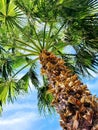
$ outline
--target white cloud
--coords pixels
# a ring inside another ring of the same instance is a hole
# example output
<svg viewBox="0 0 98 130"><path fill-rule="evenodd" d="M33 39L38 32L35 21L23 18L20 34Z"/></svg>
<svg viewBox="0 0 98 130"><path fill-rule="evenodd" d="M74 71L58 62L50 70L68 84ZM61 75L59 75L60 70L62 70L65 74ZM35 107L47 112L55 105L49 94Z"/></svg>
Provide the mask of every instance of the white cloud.
<svg viewBox="0 0 98 130"><path fill-rule="evenodd" d="M8 110L6 111L15 110L19 110L26 109L24 110L28 109L32 109L30 110L37 109L37 106L33 104L26 103L22 104L14 103L16 104L10 104L6 106L5 105L4 111Z"/></svg>
<svg viewBox="0 0 98 130"><path fill-rule="evenodd" d="M17 104L13 104L13 105L8 106L7 105L8 109L7 108L4 110L4 114L3 115L0 119L0 130L22 130L20 129L27 130L31 130L29 129L32 125L33 128L35 124L38 124L36 123L42 119L42 118L38 113L36 109L36 105L33 105L33 108L32 105L32 104L27 103L19 104L15 103Z"/></svg>
<svg viewBox="0 0 98 130"><path fill-rule="evenodd" d="M29 130L28 127L29 129L30 123L29 123L32 119L32 123L33 123L41 119L37 114L32 112L31 113L27 112L29 113L21 113L17 112L17 113L7 119L0 120L0 130L7 130L5 129L9 128L9 130L21 130L22 127L23 130L27 129L25 130Z"/></svg>
<svg viewBox="0 0 98 130"><path fill-rule="evenodd" d="M0 130L7 130L5 129L12 130L21 130L21 129L25 130L29 130L29 128L31 125L31 119L33 124L32 125L32 127L34 123L35 125L34 121L35 122L39 120L41 120L41 119L36 113L30 112L24 113L26 112L20 113L22 112L18 112L16 113L12 116L7 119L0 120Z"/></svg>
<svg viewBox="0 0 98 130"><path fill-rule="evenodd" d="M0 118L0 130L22 130L20 129L26 130L30 130L31 125L33 128L35 124L43 118L38 114L36 102L36 93L34 92L35 93L30 93L30 95L26 95L21 98L21 96L18 97L17 102L16 100L14 104L6 104L8 105L4 106L4 109L1 117Z"/></svg>
<svg viewBox="0 0 98 130"><path fill-rule="evenodd" d="M15 114L10 116L6 119L0 119L0 125L14 125L18 123L20 124L21 123L29 121L28 120L32 119L32 123L33 122L37 120L40 120L41 118L37 113L31 112L25 112L27 113L23 112L16 112Z"/></svg>

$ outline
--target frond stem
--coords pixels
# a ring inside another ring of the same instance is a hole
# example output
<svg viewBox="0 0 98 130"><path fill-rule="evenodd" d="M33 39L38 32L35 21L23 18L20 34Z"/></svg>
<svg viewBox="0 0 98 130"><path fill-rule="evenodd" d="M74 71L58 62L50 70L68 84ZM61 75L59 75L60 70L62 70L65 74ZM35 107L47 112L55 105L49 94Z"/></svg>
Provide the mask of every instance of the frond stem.
<svg viewBox="0 0 98 130"><path fill-rule="evenodd" d="M16 41L21 43L37 51L39 51L37 49L30 45L21 40L15 38Z"/></svg>
<svg viewBox="0 0 98 130"><path fill-rule="evenodd" d="M7 46L19 48L21 50L26 50L24 51L35 53L35 51L25 48L24 48L20 46L14 45L15 46L9 45L7 45Z"/></svg>
<svg viewBox="0 0 98 130"><path fill-rule="evenodd" d="M24 66L11 77L13 78L24 69L32 63L33 63L40 58L38 58L37 56L37 58L30 62Z"/></svg>
<svg viewBox="0 0 98 130"><path fill-rule="evenodd" d="M53 23L51 23L48 35L46 46L46 51L48 47L48 44L50 37L53 25Z"/></svg>
<svg viewBox="0 0 98 130"><path fill-rule="evenodd" d="M43 49L45 45L45 36L46 30L47 22L45 22L44 29L43 41Z"/></svg>
<svg viewBox="0 0 98 130"><path fill-rule="evenodd" d="M30 56L38 56L39 54L34 53L30 53L28 54L21 54L16 56L18 57L22 57L25 56L23 57Z"/></svg>
<svg viewBox="0 0 98 130"><path fill-rule="evenodd" d="M61 31L65 24L65 22L64 22L57 32L50 41L50 43L48 45L47 49L49 49L52 44L52 40L54 40L59 33Z"/></svg>
<svg viewBox="0 0 98 130"><path fill-rule="evenodd" d="M40 41L39 37L34 26L33 25L34 31L36 36L41 49L42 49L42 45Z"/></svg>

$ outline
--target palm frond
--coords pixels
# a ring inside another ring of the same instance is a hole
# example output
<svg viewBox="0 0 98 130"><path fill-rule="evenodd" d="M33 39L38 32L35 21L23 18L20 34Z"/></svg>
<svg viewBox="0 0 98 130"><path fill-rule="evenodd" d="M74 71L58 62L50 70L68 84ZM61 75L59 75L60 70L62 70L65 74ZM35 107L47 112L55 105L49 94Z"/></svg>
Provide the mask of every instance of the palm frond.
<svg viewBox="0 0 98 130"><path fill-rule="evenodd" d="M61 10L59 11L61 16L66 19L67 17L68 20L79 19L83 19L88 16L92 16L93 14L97 13L98 9L98 1L96 0L82 0L80 1L76 0L72 1L74 0L70 1L71 0L67 1L63 1L61 5Z"/></svg>
<svg viewBox="0 0 98 130"><path fill-rule="evenodd" d="M44 114L48 112L51 114L53 111L54 113L54 109L51 105L52 99L53 99L52 95L47 93L48 87L48 83L46 78L44 76L43 79L43 86L38 88L38 92L37 96L38 100L38 107L39 111L42 115L43 112Z"/></svg>
<svg viewBox="0 0 98 130"><path fill-rule="evenodd" d="M0 6L1 4L0 9L0 15L1 13L0 18L2 21L7 27L7 28L11 27L12 29L15 25L16 24L17 26L21 26L21 22L20 21L22 20L23 14L20 10L19 12L19 8L18 10L17 7L14 2L14 0L10 0L8 3L6 0L2 0L1 2L0 0Z"/></svg>
<svg viewBox="0 0 98 130"><path fill-rule="evenodd" d="M3 48L2 47L0 54L0 73L1 77L2 77L6 80L7 79L12 75L13 71L12 64L13 62L10 56L8 54L7 56L7 51Z"/></svg>
<svg viewBox="0 0 98 130"><path fill-rule="evenodd" d="M77 73L78 75L87 76L93 76L91 72L90 71L90 70L96 73L98 73L98 68L97 70L98 62L98 56L97 52L91 50L91 48L87 48L87 47L83 45L78 45L80 46L74 46L76 53L74 54L66 54L66 51L65 54L60 52L59 53L64 60L65 61L65 65L69 67L73 72L73 73Z"/></svg>
<svg viewBox="0 0 98 130"><path fill-rule="evenodd" d="M0 102L1 100L2 104L6 104L7 100L9 102L13 102L16 98L17 97L16 86L16 81L12 79L9 79L5 81L5 79L1 78L0 79Z"/></svg>
<svg viewBox="0 0 98 130"><path fill-rule="evenodd" d="M89 76L90 72L88 71L91 70L97 73L98 72L97 68L98 64L98 57L96 52L93 52L90 48L86 48L84 45L84 47L80 47L79 51L77 53L75 59L76 57L75 61L76 59L76 66L75 64L76 69L78 72L82 72L82 73L85 77L86 72Z"/></svg>
<svg viewBox="0 0 98 130"><path fill-rule="evenodd" d="M32 65L29 71L29 74L31 82L37 90L38 87L39 89L39 78L38 80L37 75L35 71L34 70L33 66Z"/></svg>
<svg viewBox="0 0 98 130"><path fill-rule="evenodd" d="M19 79L16 85L16 91L19 93L17 94L24 93L28 93L29 87L29 76L28 72L24 75L23 76L21 79Z"/></svg>

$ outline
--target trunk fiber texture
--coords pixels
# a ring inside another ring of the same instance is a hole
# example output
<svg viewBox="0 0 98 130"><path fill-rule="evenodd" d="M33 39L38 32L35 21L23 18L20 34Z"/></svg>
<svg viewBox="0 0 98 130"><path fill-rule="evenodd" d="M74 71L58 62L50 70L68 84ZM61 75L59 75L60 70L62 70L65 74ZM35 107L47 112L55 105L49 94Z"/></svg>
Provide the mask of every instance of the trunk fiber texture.
<svg viewBox="0 0 98 130"><path fill-rule="evenodd" d="M64 64L64 61L60 58L56 57L53 53L48 52L44 50L43 51L40 56L40 61L42 65L42 74L44 74L48 77L49 83L49 88L48 93L52 93L54 98L52 102L52 104L56 109L60 116L60 124L63 129L64 130L98 130L98 99L94 96L91 94L86 85L85 85L81 82L76 74L73 74L71 70L67 68Z"/></svg>

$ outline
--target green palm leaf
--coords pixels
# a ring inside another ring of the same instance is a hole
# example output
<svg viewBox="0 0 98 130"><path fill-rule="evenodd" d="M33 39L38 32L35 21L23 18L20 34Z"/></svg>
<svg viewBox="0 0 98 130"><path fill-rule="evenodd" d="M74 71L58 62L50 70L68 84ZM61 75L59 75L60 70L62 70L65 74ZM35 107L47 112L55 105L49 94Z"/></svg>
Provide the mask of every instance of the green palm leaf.
<svg viewBox="0 0 98 130"><path fill-rule="evenodd" d="M43 86L39 87L38 90L37 99L38 97L38 108L40 113L42 114L43 112L47 112L45 113L49 112L50 114L55 111L54 110L54 109L51 105L52 99L53 99L52 95L47 93L48 87L49 87L48 84L47 80L44 76L43 79Z"/></svg>
<svg viewBox="0 0 98 130"><path fill-rule="evenodd" d="M39 56L43 49L50 51L61 57L65 60L65 64L72 69L73 73L77 73L84 76L89 75L90 70L97 72L98 68L97 69L98 63L98 22L98 0L66 0L68 1L62 0L28 0L1 0L0 3L0 62L0 66L1 80L1 86L0 93L1 91L0 103L2 106L2 103L9 99L12 101L14 96L23 92L28 92L30 81L38 91L38 105L40 111L45 111L45 109L51 111L50 106L52 100L52 96L46 92L48 88L48 84L47 79L43 78L43 84L41 88L40 85L39 79L34 66L37 60L39 60ZM75 53L67 53L65 50L68 45L74 48ZM20 79L16 79L17 75L25 70L25 72ZM9 87L1 87L5 85ZM4 79L6 83L4 85Z"/></svg>
<svg viewBox="0 0 98 130"><path fill-rule="evenodd" d="M8 0L1 0L0 3L1 7L0 5L0 20L2 20L2 22L6 24L8 28L9 26L12 27L15 25L17 25L17 27L20 23L19 22L22 15L23 17L23 14L19 11L18 11L16 6L14 2L14 0L6 1Z"/></svg>

